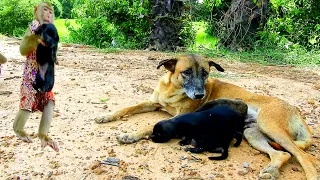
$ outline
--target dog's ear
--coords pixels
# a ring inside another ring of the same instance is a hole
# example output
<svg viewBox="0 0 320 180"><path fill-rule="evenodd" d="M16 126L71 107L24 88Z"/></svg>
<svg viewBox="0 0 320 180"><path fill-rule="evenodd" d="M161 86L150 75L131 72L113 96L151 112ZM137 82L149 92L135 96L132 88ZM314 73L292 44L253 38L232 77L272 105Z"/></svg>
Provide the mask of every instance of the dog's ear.
<svg viewBox="0 0 320 180"><path fill-rule="evenodd" d="M165 68L171 72L174 73L176 64L178 60L175 58L171 58L173 59L168 59L160 61L157 67L158 70L162 65L164 65Z"/></svg>
<svg viewBox="0 0 320 180"><path fill-rule="evenodd" d="M224 69L218 64L212 61L208 61L210 67L213 66L219 71L222 72L224 72Z"/></svg>

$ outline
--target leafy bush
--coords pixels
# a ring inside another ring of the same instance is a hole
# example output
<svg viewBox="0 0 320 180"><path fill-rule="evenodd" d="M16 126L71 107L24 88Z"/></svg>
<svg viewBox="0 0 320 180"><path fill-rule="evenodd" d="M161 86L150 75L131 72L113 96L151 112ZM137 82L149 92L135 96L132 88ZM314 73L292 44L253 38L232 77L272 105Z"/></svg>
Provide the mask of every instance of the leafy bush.
<svg viewBox="0 0 320 180"><path fill-rule="evenodd" d="M34 16L33 13L35 4L36 6L38 1L34 0L29 0L31 1L23 0L6 0L4 1L0 1L0 33L5 35L14 36L19 36L23 35L26 30L28 25L32 20Z"/></svg>
<svg viewBox="0 0 320 180"><path fill-rule="evenodd" d="M261 38L260 43L267 46L273 45L275 44L282 49L294 49L302 46L308 49L314 48L319 49L320 45L320 5L318 0L273 0L272 3L272 7L273 13L269 19L267 24L264 28L259 34Z"/></svg>
<svg viewBox="0 0 320 180"><path fill-rule="evenodd" d="M77 41L77 42L86 43L100 47L106 47L110 46L111 42L118 47L131 48L142 48L147 42L151 24L146 19L149 12L150 6L147 1L140 4L140 0L133 0L129 1L125 0L83 0L81 4L75 4L75 8L73 10L73 15L81 20L77 22L82 28L75 29L69 26L70 32L70 38Z"/></svg>

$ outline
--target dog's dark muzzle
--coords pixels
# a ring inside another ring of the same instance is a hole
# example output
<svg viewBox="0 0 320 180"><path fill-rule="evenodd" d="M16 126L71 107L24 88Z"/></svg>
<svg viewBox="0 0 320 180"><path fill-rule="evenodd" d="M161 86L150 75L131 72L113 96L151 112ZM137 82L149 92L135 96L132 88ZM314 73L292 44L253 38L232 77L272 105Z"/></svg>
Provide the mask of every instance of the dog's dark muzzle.
<svg viewBox="0 0 320 180"><path fill-rule="evenodd" d="M205 95L204 91L203 93L195 92L197 93L194 93L195 100L196 99L202 99Z"/></svg>

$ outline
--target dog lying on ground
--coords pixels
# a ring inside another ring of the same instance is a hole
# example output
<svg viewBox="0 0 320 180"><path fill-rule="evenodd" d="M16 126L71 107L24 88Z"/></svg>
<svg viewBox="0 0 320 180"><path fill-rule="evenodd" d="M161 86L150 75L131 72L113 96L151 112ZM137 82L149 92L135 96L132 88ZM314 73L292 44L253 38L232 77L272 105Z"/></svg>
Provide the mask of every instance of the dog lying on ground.
<svg viewBox="0 0 320 180"><path fill-rule="evenodd" d="M269 155L271 162L260 171L259 178L264 179L275 179L279 174L279 168L291 158L291 155L295 156L305 171L307 180L318 180L319 176L315 167L315 162L313 157L305 152L312 144L312 134L308 126L299 113L297 109L279 98L255 94L235 85L221 81L217 79L208 77L212 65L220 71L224 71L220 66L212 61L207 61L196 55L183 55L176 58L168 59L161 61L157 68L163 66L169 71L159 81L150 99L133 106L119 110L111 115L105 115L95 118L95 123L104 123L117 120L122 117L135 114L160 110L166 111L173 116L185 113L193 112L208 101L220 98L225 98L234 99L239 98L245 102L248 106L248 111L255 122L249 124L243 133L248 142L256 149ZM123 134L117 137L118 141L122 143L132 143L152 134L153 126L151 125L135 133L130 133ZM287 152L280 151L275 149L269 144L270 140L274 141L284 148Z"/></svg>
<svg viewBox="0 0 320 180"><path fill-rule="evenodd" d="M37 47L36 54L36 58L39 68L38 72L37 73L35 82L33 85L34 89L41 92L47 92L51 91L54 85L54 66L56 62L57 64L57 59L56 55L58 46L59 38L58 33L56 27L52 24L42 24L35 32L36 35L41 35L44 44L40 43Z"/></svg>
<svg viewBox="0 0 320 180"><path fill-rule="evenodd" d="M152 141L159 143L166 142L173 138L184 138L178 143L181 145L189 145L193 138L196 142L195 148L188 148L184 149L193 153L199 153L206 151L217 153L222 153L222 155L218 157L209 157L210 160L222 160L228 158L228 148L234 136L236 139L235 147L239 146L242 140L244 128L244 120L247 114L247 106L244 102L237 101L238 107L233 104L236 109L244 110L241 115L232 108L223 104L232 104L233 100L223 99L218 99L222 104L217 104L217 102L212 102L196 112L179 115L169 120L164 120L157 123L154 127L151 137Z"/></svg>

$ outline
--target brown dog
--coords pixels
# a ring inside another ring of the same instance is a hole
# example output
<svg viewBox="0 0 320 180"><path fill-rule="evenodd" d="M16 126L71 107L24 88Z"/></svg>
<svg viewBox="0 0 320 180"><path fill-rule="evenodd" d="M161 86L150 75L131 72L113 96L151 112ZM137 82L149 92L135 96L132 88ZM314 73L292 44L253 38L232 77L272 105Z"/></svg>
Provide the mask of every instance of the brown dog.
<svg viewBox="0 0 320 180"><path fill-rule="evenodd" d="M255 94L235 85L223 82L217 79L207 78L210 71L210 65L215 67L220 71L224 71L219 65L211 61L206 61L195 55L186 55L175 58L161 61L157 68L164 66L169 72L161 78L150 99L133 106L122 109L109 116L102 116L95 119L96 123L104 123L116 120L124 116L153 111L160 110L164 110L174 116L184 113L193 112L203 104L208 101L220 98L225 98L234 99L239 98L249 105L248 114L254 122L248 125L244 133L246 140L255 148L270 155L271 161L259 174L259 178L264 179L275 179L279 174L279 168L290 159L291 155L286 152L276 150L269 144L271 139L280 145L297 158L304 170L308 180L315 180L320 179L317 173L314 162L313 157L305 152L312 144L312 135L307 125L295 107L278 98ZM117 137L118 141L124 143L133 143L148 135L152 134L153 125L146 128L136 133L122 135Z"/></svg>

